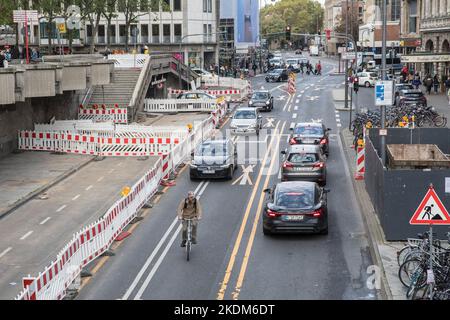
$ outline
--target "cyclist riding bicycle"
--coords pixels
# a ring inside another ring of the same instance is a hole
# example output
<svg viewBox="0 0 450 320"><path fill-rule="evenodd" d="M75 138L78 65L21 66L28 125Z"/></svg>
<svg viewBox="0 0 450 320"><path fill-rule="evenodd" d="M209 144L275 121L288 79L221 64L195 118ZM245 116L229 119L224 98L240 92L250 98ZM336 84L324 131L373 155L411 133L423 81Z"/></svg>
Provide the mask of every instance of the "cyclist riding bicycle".
<svg viewBox="0 0 450 320"><path fill-rule="evenodd" d="M187 198L181 200L178 206L177 213L179 220L182 220L182 237L181 248L186 246L187 233L187 229L188 225L186 219L194 219L192 222L192 243L196 245L197 227L197 223L202 217L202 208L199 200L195 196L193 191L189 191Z"/></svg>

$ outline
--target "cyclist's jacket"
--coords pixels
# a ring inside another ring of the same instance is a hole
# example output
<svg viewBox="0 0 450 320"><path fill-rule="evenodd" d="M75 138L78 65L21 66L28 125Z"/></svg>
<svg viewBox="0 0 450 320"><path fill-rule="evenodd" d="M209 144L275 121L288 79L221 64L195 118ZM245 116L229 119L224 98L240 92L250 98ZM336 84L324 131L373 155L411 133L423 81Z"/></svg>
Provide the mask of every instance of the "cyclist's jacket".
<svg viewBox="0 0 450 320"><path fill-rule="evenodd" d="M199 200L195 198L194 199L193 201L189 201L187 198L181 200L178 206L177 212L178 216L184 219L201 218L202 214L202 208Z"/></svg>

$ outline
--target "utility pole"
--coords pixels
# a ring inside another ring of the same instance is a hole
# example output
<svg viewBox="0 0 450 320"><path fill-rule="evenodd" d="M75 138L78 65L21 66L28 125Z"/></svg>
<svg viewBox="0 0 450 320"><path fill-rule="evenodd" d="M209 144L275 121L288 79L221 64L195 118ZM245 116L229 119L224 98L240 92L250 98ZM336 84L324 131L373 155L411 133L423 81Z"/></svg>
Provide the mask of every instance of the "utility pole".
<svg viewBox="0 0 450 320"><path fill-rule="evenodd" d="M386 49L387 27L387 9L386 11L387 5L387 0L383 0L382 17L382 75L382 80L386 80ZM380 135L381 161L382 159L383 167L386 163L386 135ZM380 106L381 116L381 129L385 129L386 125L386 106L382 105L384 106Z"/></svg>
<svg viewBox="0 0 450 320"><path fill-rule="evenodd" d="M345 76L345 109L349 108L348 107L348 61L346 58L345 63L345 72L344 70ZM347 41L348 35L348 0L346 0L346 11L345 26L346 46L346 53L348 50L348 39Z"/></svg>

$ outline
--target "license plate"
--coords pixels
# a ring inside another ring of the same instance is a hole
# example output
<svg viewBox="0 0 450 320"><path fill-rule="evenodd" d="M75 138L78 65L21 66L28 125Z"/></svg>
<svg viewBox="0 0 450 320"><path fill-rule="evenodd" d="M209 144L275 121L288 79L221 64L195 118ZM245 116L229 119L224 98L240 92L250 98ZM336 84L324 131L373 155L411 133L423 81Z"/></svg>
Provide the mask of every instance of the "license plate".
<svg viewBox="0 0 450 320"><path fill-rule="evenodd" d="M313 140L302 140L302 143L307 144L312 144L316 142Z"/></svg>
<svg viewBox="0 0 450 320"><path fill-rule="evenodd" d="M203 170L202 172L205 174L214 174L215 172L215 170Z"/></svg>
<svg viewBox="0 0 450 320"><path fill-rule="evenodd" d="M304 216L302 215L288 215L284 217L286 221L302 221L304 218Z"/></svg>
<svg viewBox="0 0 450 320"><path fill-rule="evenodd" d="M294 171L301 171L299 172L304 171L310 171L313 169L310 167L294 167Z"/></svg>

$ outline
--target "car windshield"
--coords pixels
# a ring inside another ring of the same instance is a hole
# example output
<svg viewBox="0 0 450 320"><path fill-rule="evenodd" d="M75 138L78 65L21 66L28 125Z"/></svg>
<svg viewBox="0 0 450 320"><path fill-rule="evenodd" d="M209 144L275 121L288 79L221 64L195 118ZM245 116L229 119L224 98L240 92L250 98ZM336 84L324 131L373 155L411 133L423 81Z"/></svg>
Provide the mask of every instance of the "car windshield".
<svg viewBox="0 0 450 320"><path fill-rule="evenodd" d="M281 74L283 70L284 69L274 69L272 72L272 73L277 74Z"/></svg>
<svg viewBox="0 0 450 320"><path fill-rule="evenodd" d="M404 96L409 97L415 98L422 97L423 95L423 93L417 92L406 92L405 91Z"/></svg>
<svg viewBox="0 0 450 320"><path fill-rule="evenodd" d="M370 73L369 75L372 77L378 77L378 74L376 73Z"/></svg>
<svg viewBox="0 0 450 320"><path fill-rule="evenodd" d="M323 128L318 126L301 126L295 128L294 131L295 134L304 135L323 135Z"/></svg>
<svg viewBox="0 0 450 320"><path fill-rule="evenodd" d="M292 163L313 163L317 161L319 159L318 158L317 154L313 153L291 153L288 158L287 160Z"/></svg>
<svg viewBox="0 0 450 320"><path fill-rule="evenodd" d="M276 201L276 206L285 208L290 209L311 209L314 205L314 199L312 190L308 190L302 189L304 190L289 191L287 192L283 191L278 193Z"/></svg>
<svg viewBox="0 0 450 320"><path fill-rule="evenodd" d="M258 100L264 100L268 98L268 93L264 92L257 92L252 95L251 99Z"/></svg>
<svg viewBox="0 0 450 320"><path fill-rule="evenodd" d="M222 156L226 155L226 144L221 142L219 143L205 143L200 145L197 150L196 155L207 156Z"/></svg>
<svg viewBox="0 0 450 320"><path fill-rule="evenodd" d="M234 117L236 119L255 119L256 117L256 113L250 110L240 110L242 111L237 111Z"/></svg>

